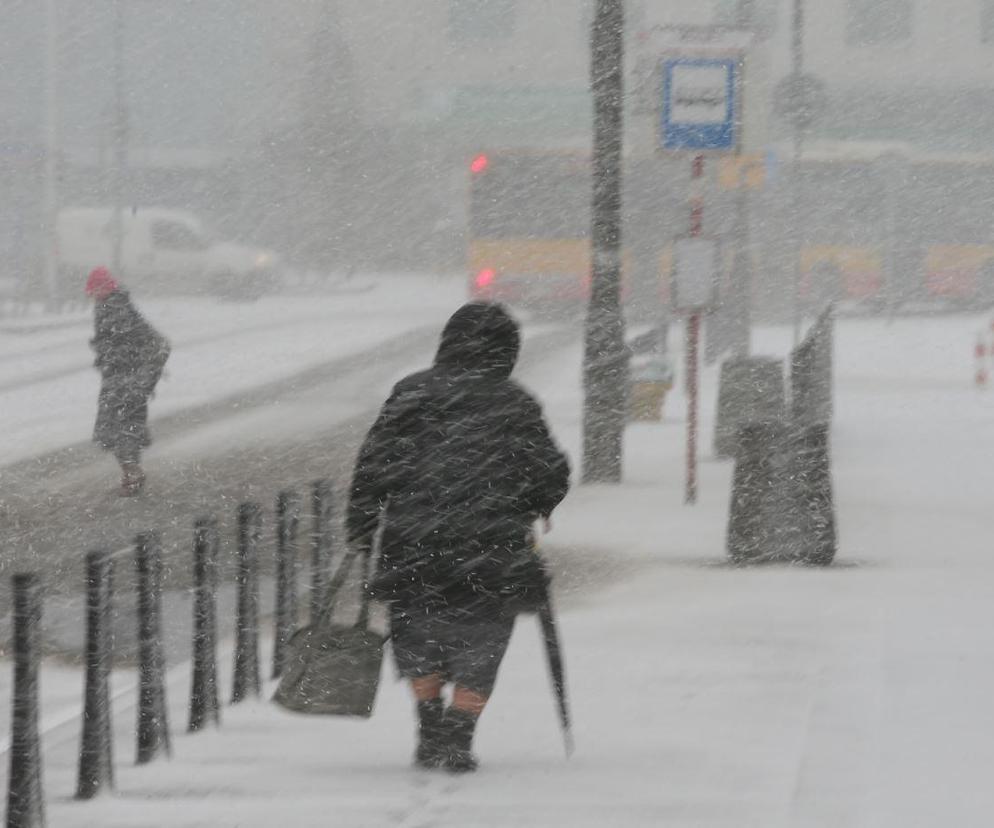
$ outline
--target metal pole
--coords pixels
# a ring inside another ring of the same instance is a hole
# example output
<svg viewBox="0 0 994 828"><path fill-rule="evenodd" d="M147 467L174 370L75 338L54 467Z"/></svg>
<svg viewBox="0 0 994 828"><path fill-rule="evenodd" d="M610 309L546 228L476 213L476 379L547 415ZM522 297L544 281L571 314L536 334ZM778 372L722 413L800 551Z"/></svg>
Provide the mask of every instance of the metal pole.
<svg viewBox="0 0 994 828"><path fill-rule="evenodd" d="M800 216L802 206L801 193L801 160L803 152L804 131L799 113L795 113L793 121L791 193L792 211L795 233L794 243L792 299L793 341L794 347L800 342L802 325L801 296L803 229L804 224ZM793 9L792 50L792 75L798 79L802 76L803 66L804 6L802 0L794 0Z"/></svg>
<svg viewBox="0 0 994 828"><path fill-rule="evenodd" d="M112 583L113 559L106 549L88 552L86 564L87 610L86 668L82 733L79 756L76 798L83 800L92 799L104 789L114 789L114 779L112 749L112 721L109 684L112 662Z"/></svg>
<svg viewBox="0 0 994 828"><path fill-rule="evenodd" d="M621 305L621 221L622 187L624 26L624 8L622 0L598 0L591 31L591 65L594 114L592 236L592 272L584 351L584 389L582 478L584 482L620 482L628 386L624 320Z"/></svg>
<svg viewBox="0 0 994 828"><path fill-rule="evenodd" d="M14 575L12 579L13 605L13 643L14 670L9 758L9 778L6 821L7 828L45 828L45 821L39 727L39 669L41 650L42 595L39 577L33 573Z"/></svg>
<svg viewBox="0 0 994 828"><path fill-rule="evenodd" d="M43 217L43 245L44 286L49 303L54 304L61 298L59 294L56 227L58 206L58 160L59 148L58 79L58 23L56 0L46 0L45 9L46 23L45 74L45 151Z"/></svg>
<svg viewBox="0 0 994 828"><path fill-rule="evenodd" d="M333 493L330 481L323 479L313 481L311 489L312 515L311 585L310 594L310 617L312 625L322 613L326 600L326 595L331 573L332 555L331 537L333 516Z"/></svg>
<svg viewBox="0 0 994 828"><path fill-rule="evenodd" d="M114 0L114 70L113 74L115 97L115 112L113 133L115 166L114 179L114 213L112 227L112 272L119 278L124 276L122 271L123 225L123 216L125 196L125 185L128 162L128 116L125 89L124 42L124 13L122 0Z"/></svg>
<svg viewBox="0 0 994 828"><path fill-rule="evenodd" d="M211 518L201 518L195 523L194 542L194 605L193 666L188 731L195 732L203 729L208 722L218 725L220 721L217 674L216 633L216 596L218 581L218 553L219 541L217 521Z"/></svg>
<svg viewBox="0 0 994 828"><path fill-rule="evenodd" d="M172 755L168 721L165 684L165 659L163 647L161 618L162 570L162 553L160 536L154 532L144 532L135 539L135 558L137 585L139 699L138 704L136 765L149 763L162 753Z"/></svg>
<svg viewBox="0 0 994 828"><path fill-rule="evenodd" d="M288 655L288 644L297 627L297 541L300 505L299 497L294 490L279 492L277 500L277 573L274 641L273 648L273 678L281 677Z"/></svg>
<svg viewBox="0 0 994 828"><path fill-rule="evenodd" d="M262 509L256 503L242 503L238 509L238 566L236 578L237 590L237 611L235 657L233 681L232 703L241 702L251 695L258 697L261 691L261 677L259 667L259 631L258 553L261 536Z"/></svg>
<svg viewBox="0 0 994 828"><path fill-rule="evenodd" d="M695 310L687 319L686 332L686 384L688 408L687 425L687 442L685 504L691 505L697 502L697 464L698 412L698 391L699 343L701 323L701 313ZM704 178L704 155L695 155L692 164L690 202L690 237L701 237L703 230L704 200L703 196Z"/></svg>

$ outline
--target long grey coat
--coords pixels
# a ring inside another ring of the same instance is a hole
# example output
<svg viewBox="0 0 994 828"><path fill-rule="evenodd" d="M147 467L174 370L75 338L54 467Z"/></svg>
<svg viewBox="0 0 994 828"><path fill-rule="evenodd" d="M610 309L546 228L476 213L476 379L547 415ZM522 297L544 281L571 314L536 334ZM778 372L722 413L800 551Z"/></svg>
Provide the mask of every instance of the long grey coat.
<svg viewBox="0 0 994 828"><path fill-rule="evenodd" d="M148 401L154 390L170 352L169 342L148 323L133 305L126 290L118 289L97 305L95 311L95 334L90 343L95 353L95 367L100 371L102 379L93 438L97 444L121 457L136 458L141 449L152 443L147 425Z"/></svg>

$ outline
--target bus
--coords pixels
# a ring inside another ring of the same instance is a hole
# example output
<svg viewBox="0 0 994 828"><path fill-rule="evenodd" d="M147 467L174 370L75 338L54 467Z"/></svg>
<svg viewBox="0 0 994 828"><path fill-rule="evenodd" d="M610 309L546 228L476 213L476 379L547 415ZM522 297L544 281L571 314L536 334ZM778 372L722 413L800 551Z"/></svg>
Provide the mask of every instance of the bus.
<svg viewBox="0 0 994 828"><path fill-rule="evenodd" d="M491 152L479 152L470 163L469 253L470 295L477 299L497 300L532 307L550 305L567 306L583 302L589 289L591 192L588 157L578 153Z"/></svg>
<svg viewBox="0 0 994 828"><path fill-rule="evenodd" d="M589 153L552 150L501 150L476 153L469 161L468 272L470 298L500 301L529 309L576 312L583 308L590 293L592 177ZM688 174L653 158L641 160L626 159L624 167L624 195L622 213L622 298L630 314L637 317L642 309L651 314L667 301L672 240L677 228L688 224L686 196Z"/></svg>
<svg viewBox="0 0 994 828"><path fill-rule="evenodd" d="M800 244L801 294L811 305L830 301L868 310L977 309L994 305L994 224L989 206L994 205L994 158L914 152L905 148L844 146L814 149L803 157L796 195L787 174L766 188L763 198L765 220L758 228L767 252L778 246L777 234L796 223Z"/></svg>
<svg viewBox="0 0 994 828"><path fill-rule="evenodd" d="M994 204L994 159L926 155L847 145L805 152L795 189L789 165L766 177L745 198L720 174L722 159L710 160L703 233L721 240L723 272L717 275L724 299L741 302L744 294L732 284L731 270L737 246L745 248L750 263L752 305L770 319L789 311L799 272L801 301L813 312L829 302L860 311L986 307L994 304L994 225L987 206ZM590 233L592 188L589 153L567 151L490 150L469 158L468 291L471 298L502 301L530 309L580 310L589 296L591 263ZM688 232L689 162L679 157L657 156L625 160L622 225L623 295L629 314L654 313L668 302L673 240Z"/></svg>

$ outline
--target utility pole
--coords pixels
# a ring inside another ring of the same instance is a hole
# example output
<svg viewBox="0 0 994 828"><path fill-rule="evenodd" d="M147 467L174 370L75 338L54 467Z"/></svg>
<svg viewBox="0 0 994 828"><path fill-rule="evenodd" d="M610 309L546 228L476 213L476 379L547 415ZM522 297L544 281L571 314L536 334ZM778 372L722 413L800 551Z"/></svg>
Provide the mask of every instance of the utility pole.
<svg viewBox="0 0 994 828"><path fill-rule="evenodd" d="M624 431L627 411L627 362L624 321L621 306L621 219L622 185L624 28L623 0L597 0L591 32L591 78L594 109L592 236L592 278L586 323L584 361L584 391L582 480L588 483L621 481Z"/></svg>
<svg viewBox="0 0 994 828"><path fill-rule="evenodd" d="M735 214L734 235L736 247L732 267L732 300L736 306L728 321L733 330L731 352L736 356L749 356L751 348L753 264L749 251L750 240L749 229L749 191L745 167L740 165L738 185L735 194ZM755 15L755 0L739 0L736 9L735 25L737 29L751 32L755 35L756 28Z"/></svg>
<svg viewBox="0 0 994 828"><path fill-rule="evenodd" d="M792 143L791 187L792 217L794 224L792 283L793 342L795 347L800 341L802 323L801 300L801 277L804 221L801 217L802 202L801 195L801 162L803 150L804 126L802 117L794 117L792 121L793 138ZM792 74L795 79L801 79L803 75L804 0L794 0L793 7L792 48Z"/></svg>
<svg viewBox="0 0 994 828"><path fill-rule="evenodd" d="M123 217L128 159L128 115L125 91L124 40L125 42L123 0L114 0L114 89L115 97L113 135L114 153L114 210L112 228L112 271L116 278L122 278L122 253L124 232Z"/></svg>
<svg viewBox="0 0 994 828"><path fill-rule="evenodd" d="M45 0L45 148L43 214L43 279L46 296L49 303L57 303L59 299L57 244L58 178L59 132L58 89L58 45L59 39L56 0Z"/></svg>

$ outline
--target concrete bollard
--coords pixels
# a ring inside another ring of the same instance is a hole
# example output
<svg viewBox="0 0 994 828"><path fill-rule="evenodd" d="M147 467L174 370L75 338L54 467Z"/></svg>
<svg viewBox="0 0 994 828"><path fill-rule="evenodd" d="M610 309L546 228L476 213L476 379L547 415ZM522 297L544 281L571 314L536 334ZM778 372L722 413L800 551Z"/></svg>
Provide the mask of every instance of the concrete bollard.
<svg viewBox="0 0 994 828"><path fill-rule="evenodd" d="M112 609L113 577L113 561L106 549L88 552L86 563L87 619L85 692L81 743L79 758L76 798L82 800L91 799L104 790L112 790L114 786L112 747L112 721L109 684L113 655Z"/></svg>
<svg viewBox="0 0 994 828"><path fill-rule="evenodd" d="M220 725L220 708L218 696L216 638L216 594L218 583L218 559L219 537L217 522L211 518L201 518L196 522L194 532L194 594L192 660L193 666L188 731L195 732L202 729L209 722Z"/></svg>
<svg viewBox="0 0 994 828"><path fill-rule="evenodd" d="M238 591L237 604L235 658L233 681L232 704L242 701L250 695L257 696L261 694L261 682L259 662L259 617L258 552L261 539L262 514L259 505L254 503L242 503L238 510L238 556L236 582Z"/></svg>
<svg viewBox="0 0 994 828"><path fill-rule="evenodd" d="M15 574L12 579L13 603L13 638L14 670L9 778L6 823L7 828L43 828L45 822L39 728L39 667L41 651L41 632L42 600L40 583L36 573Z"/></svg>
<svg viewBox="0 0 994 828"><path fill-rule="evenodd" d="M828 566L833 562L837 551L837 537L833 490L831 478L829 436L829 426L824 424L810 426L794 434L793 470L791 475L795 487L796 511L799 527L800 547L797 558L801 562L813 565Z"/></svg>
<svg viewBox="0 0 994 828"><path fill-rule="evenodd" d="M717 414L714 437L714 454L719 457L736 457L736 442L742 427L754 423L769 423L783 420L786 414L784 377L782 361L773 357L737 357L726 360L721 367Z"/></svg>
<svg viewBox="0 0 994 828"><path fill-rule="evenodd" d="M297 602L297 539L299 523L300 499L295 491L284 491L278 494L276 508L277 515L276 586L274 645L272 678L277 678L282 675L287 655L287 644L296 630L298 613Z"/></svg>
<svg viewBox="0 0 994 828"><path fill-rule="evenodd" d="M833 413L833 318L829 310L819 318L802 343L791 352L790 371L791 397L791 419L796 429L831 422Z"/></svg>
<svg viewBox="0 0 994 828"><path fill-rule="evenodd" d="M776 493L776 481L774 465L774 454L783 429L782 423L752 423L742 426L735 441L738 449L736 456L726 544L729 560L735 564L745 564L767 559L771 551L772 535L771 510Z"/></svg>
<svg viewBox="0 0 994 828"><path fill-rule="evenodd" d="M158 533L145 531L136 538L135 558L138 586L138 620L139 690L136 764L144 764L152 761L161 754L172 755L168 721L165 685L165 661L162 643L161 609L162 571L161 542Z"/></svg>

